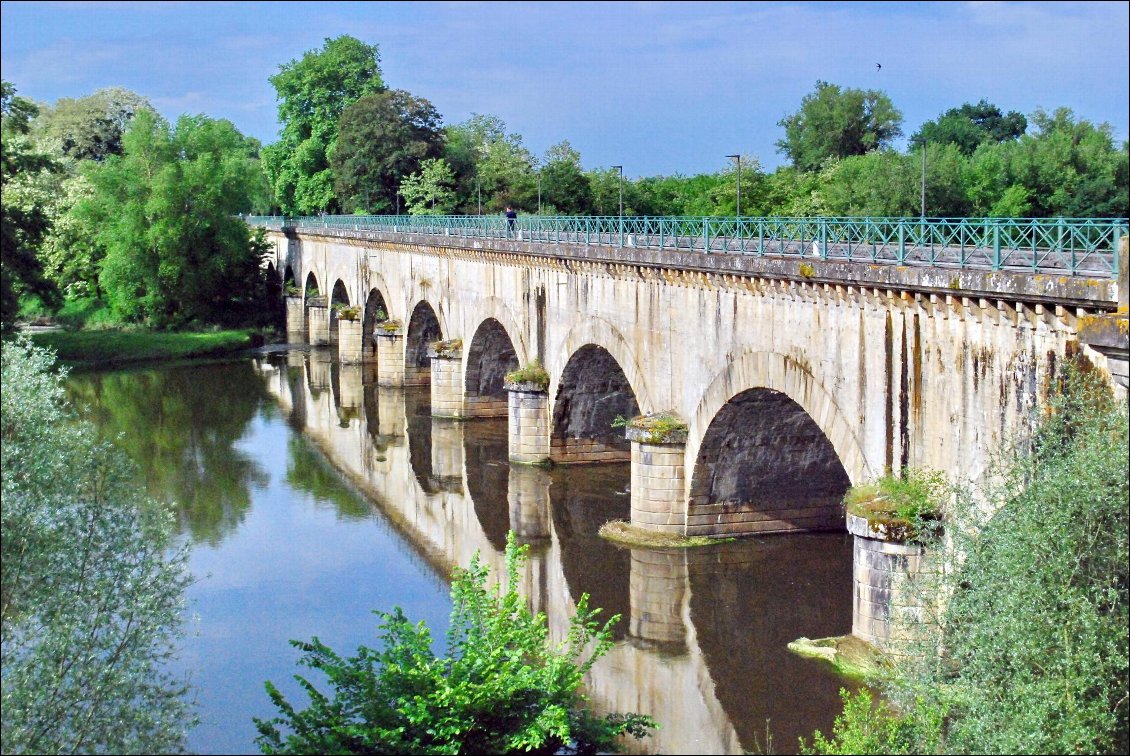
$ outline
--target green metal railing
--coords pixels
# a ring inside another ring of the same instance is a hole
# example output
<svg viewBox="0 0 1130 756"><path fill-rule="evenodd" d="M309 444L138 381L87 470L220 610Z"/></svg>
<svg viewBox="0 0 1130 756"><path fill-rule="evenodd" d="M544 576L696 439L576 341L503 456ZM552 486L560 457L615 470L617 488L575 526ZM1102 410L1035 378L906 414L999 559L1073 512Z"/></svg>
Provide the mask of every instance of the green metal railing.
<svg viewBox="0 0 1130 756"><path fill-rule="evenodd" d="M966 269L1007 270L1073 276L1114 277L1118 270L1119 240L1129 232L1127 219L1071 219L934 218L928 219L856 217L787 218L652 217L586 216L551 217L523 216L511 226L503 216L349 216L284 217L278 216L247 216L248 224L277 229L332 229L465 238L511 239L533 243L614 246L676 251L769 256L811 257L826 260Z"/></svg>

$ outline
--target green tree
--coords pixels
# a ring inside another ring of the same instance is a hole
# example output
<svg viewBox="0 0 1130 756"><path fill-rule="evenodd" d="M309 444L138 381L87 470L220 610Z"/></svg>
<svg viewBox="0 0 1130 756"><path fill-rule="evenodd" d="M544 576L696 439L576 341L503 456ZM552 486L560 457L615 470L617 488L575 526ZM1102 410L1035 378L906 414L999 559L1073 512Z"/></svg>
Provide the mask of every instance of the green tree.
<svg viewBox="0 0 1130 756"><path fill-rule="evenodd" d="M633 714L612 714L599 718L590 713L580 689L586 671L611 648L611 627L617 616L601 626L583 596L562 643L552 645L544 614L532 615L517 588L525 551L509 533L506 550L506 589L488 588L488 571L476 554L467 570L456 570L452 590L453 606L445 658L433 654L431 633L423 623L412 625L398 608L390 613L376 612L381 619L380 651L361 646L356 656L344 659L318 640L291 643L305 652L301 664L325 673L334 690L330 699L305 678L298 677L312 704L298 712L269 681L266 690L283 716L269 721L255 720L261 736L256 740L264 753L408 753L417 754L590 753L618 751L617 736L643 737L655 724L649 717ZM282 725L291 732L284 735L277 726Z"/></svg>
<svg viewBox="0 0 1130 756"><path fill-rule="evenodd" d="M996 106L983 99L976 104L965 103L961 107L948 110L935 121L927 121L910 139L911 147L918 148L924 141L929 144L954 144L965 155L971 155L983 143L994 144L1018 139L1027 130L1027 120L1023 114L1013 111L1005 114Z"/></svg>
<svg viewBox="0 0 1130 756"><path fill-rule="evenodd" d="M413 215L440 215L449 214L454 206L455 196L451 188L454 183L454 176L446 161L441 158L422 160L420 171L404 178L399 191L404 198L409 213Z"/></svg>
<svg viewBox="0 0 1130 756"><path fill-rule="evenodd" d="M236 323L263 309L259 298L265 290L259 261L266 248L262 235L254 233L235 214L250 211L256 202L256 189L262 186L257 141L242 136L229 121L182 115L174 127L149 111L140 111L123 138L123 155L109 157L90 171L95 197L77 207L106 251L98 279L114 311L123 319L146 322L158 328L197 322Z"/></svg>
<svg viewBox="0 0 1130 756"><path fill-rule="evenodd" d="M418 171L422 160L440 157L444 148L439 114L431 103L401 90L389 90L364 96L344 110L340 119L337 145L331 160L335 181L335 194L342 209L348 212L358 207L372 213L388 213L397 207L396 194L403 178Z"/></svg>
<svg viewBox="0 0 1130 756"><path fill-rule="evenodd" d="M848 706L837 725L837 734L878 734L880 740L863 750L840 738L815 743L820 752L923 753L1126 753L1128 746L1130 595L1130 493L1125 454L1130 444L1130 416L1125 398L1116 402L1097 374L1075 369L1047 409L1043 423L1029 443L1008 454L981 491L957 491L946 520L947 537L931 547L934 580L921 580L923 606L937 605L939 595L952 598L917 630L924 641L902 658L883 688L894 705L883 714L895 720L887 726L873 728L870 707ZM982 513L996 509L988 523Z"/></svg>
<svg viewBox="0 0 1130 756"><path fill-rule="evenodd" d="M51 226L42 197L32 198L16 190L19 184L34 180L41 174L57 170L57 165L49 156L36 150L29 139L29 123L37 112L36 106L28 100L17 96L13 85L5 80L0 91L0 156L3 190L0 194L0 331L6 332L10 329L19 310L19 297L23 294L36 295L51 303L58 299L57 288L43 274L43 268L36 252Z"/></svg>
<svg viewBox="0 0 1130 756"><path fill-rule="evenodd" d="M475 114L467 121L447 129L447 147L445 151L458 178L459 197L466 197L462 205L469 210L471 206L477 207L477 197L481 190L485 212L497 212L509 205L529 211L536 208L537 186L535 172L536 160L524 146L520 134L506 134L506 124L497 117Z"/></svg>
<svg viewBox="0 0 1130 756"><path fill-rule="evenodd" d="M263 150L263 163L276 199L286 214L309 214L335 209L334 180L330 162L337 141L339 120L346 107L366 95L384 90L377 45L367 45L348 35L325 40L322 49L308 51L302 58L280 66L279 73L269 78L279 100L278 119L282 126L279 141Z"/></svg>
<svg viewBox="0 0 1130 756"><path fill-rule="evenodd" d="M40 142L60 155L79 160L102 160L109 155L122 153L122 136L130 121L142 110L154 111L147 98L122 87L100 89L85 98L62 98L53 105L42 110L33 123L33 133Z"/></svg>
<svg viewBox="0 0 1130 756"><path fill-rule="evenodd" d="M795 167L803 171L817 170L828 158L843 158L889 147L895 138L901 135L902 115L884 93L876 90L842 89L836 85L818 80L814 91L803 98L799 111L782 119L777 124L785 128L785 137L777 142L778 149L789 157Z"/></svg>
<svg viewBox="0 0 1130 756"><path fill-rule="evenodd" d="M593 200L592 190L588 178L582 170L580 155L566 140L549 148L546 154L544 164L541 170L542 198L543 206L551 207L553 211L545 214L585 215L591 212Z"/></svg>
<svg viewBox="0 0 1130 756"><path fill-rule="evenodd" d="M183 684L165 671L179 639L185 588L189 581L185 552L174 545L171 514L159 503L142 498L126 459L109 445L97 443L91 426L75 421L62 400L61 376L50 372L55 356L22 340L2 344L2 392L0 396L0 440L4 469L2 480L2 623L0 627L0 660L3 670L3 705L0 709L0 748L5 753L166 753L182 751L190 717Z"/></svg>

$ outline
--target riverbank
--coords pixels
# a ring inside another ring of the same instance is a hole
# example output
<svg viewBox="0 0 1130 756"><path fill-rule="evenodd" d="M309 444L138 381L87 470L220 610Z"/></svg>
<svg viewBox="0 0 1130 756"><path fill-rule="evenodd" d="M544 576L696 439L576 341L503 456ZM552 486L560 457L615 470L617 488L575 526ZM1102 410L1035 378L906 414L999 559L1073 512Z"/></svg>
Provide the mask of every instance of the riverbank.
<svg viewBox="0 0 1130 756"><path fill-rule="evenodd" d="M57 330L26 332L35 344L55 350L59 362L74 368L111 367L144 362L219 356L238 352L263 344L263 336L253 328L211 332L158 332L142 330L109 330L75 331Z"/></svg>

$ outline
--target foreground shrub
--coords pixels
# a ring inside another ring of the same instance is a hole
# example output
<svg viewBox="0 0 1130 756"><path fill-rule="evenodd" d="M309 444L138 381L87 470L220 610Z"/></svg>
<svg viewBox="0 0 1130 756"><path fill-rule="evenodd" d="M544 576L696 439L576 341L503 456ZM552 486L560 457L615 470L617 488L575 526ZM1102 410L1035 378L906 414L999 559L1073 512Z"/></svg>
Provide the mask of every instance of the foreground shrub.
<svg viewBox="0 0 1130 756"><path fill-rule="evenodd" d="M333 689L332 698L321 693L306 678L296 677L311 700L309 708L298 712L269 681L267 692L284 716L269 721L255 720L263 753L411 753L415 754L590 753L615 751L621 734L642 738L656 724L648 717L635 714L592 715L585 707L586 699L579 691L585 672L612 646L610 630L618 616L600 626L594 618L600 610L587 608L587 597L581 599L564 641L556 647L549 641L545 615L530 613L517 589L519 569L526 555L510 533L506 547L507 588L487 587L488 571L476 556L466 570L457 570L452 588L453 605L446 658L434 656L429 628L408 622L399 608L390 613L381 612L380 650L360 646L356 656L343 658L317 640L291 643L304 652L301 664L324 673ZM291 733L283 735L276 725L285 726Z"/></svg>
<svg viewBox="0 0 1130 756"><path fill-rule="evenodd" d="M958 494L946 538L932 557L937 568L937 582L925 586L930 596L950 596L939 616L927 619L938 624L915 656L905 660L884 687L897 723L868 730L871 707L855 701L846 707L831 741L818 737L814 745L821 752L917 753L1126 753L1130 686L1128 592L1130 513L1127 461L1130 438L1127 402L1115 402L1094 375L1072 373L1063 392L1054 399L1030 446L1011 454L986 491ZM839 736L862 732L881 735L872 751ZM996 512L987 522L981 514L987 504Z"/></svg>
<svg viewBox="0 0 1130 756"><path fill-rule="evenodd" d="M5 753L162 753L183 750L185 732L190 722L182 684L163 671L179 637L184 590L188 580L183 551L171 555L173 524L169 511L141 496L124 455L107 445L96 442L92 428L73 419L63 401L61 378L49 372L55 356L24 341L3 344L0 438L2 449L2 622L0 640L2 667L1 750Z"/></svg>

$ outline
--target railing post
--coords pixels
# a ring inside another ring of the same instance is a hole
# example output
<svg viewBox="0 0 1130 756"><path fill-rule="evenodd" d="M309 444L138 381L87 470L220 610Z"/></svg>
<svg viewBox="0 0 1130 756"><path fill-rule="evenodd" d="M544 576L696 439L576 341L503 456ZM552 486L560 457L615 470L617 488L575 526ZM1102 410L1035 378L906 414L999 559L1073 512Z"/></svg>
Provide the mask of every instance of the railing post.
<svg viewBox="0 0 1130 756"><path fill-rule="evenodd" d="M993 221L993 270L1000 270L1001 268L1000 230L1000 225L999 221Z"/></svg>
<svg viewBox="0 0 1130 756"><path fill-rule="evenodd" d="M703 231L704 253L710 253L709 238L709 218L704 216L703 219Z"/></svg>
<svg viewBox="0 0 1130 756"><path fill-rule="evenodd" d="M905 245L905 221L901 219L897 221L898 225L898 258L900 262L904 260L906 256Z"/></svg>
<svg viewBox="0 0 1130 756"><path fill-rule="evenodd" d="M764 245L764 219L758 219L758 252L759 256L763 256L765 254Z"/></svg>
<svg viewBox="0 0 1130 756"><path fill-rule="evenodd" d="M827 260L827 218L821 218L820 221L821 247L821 258Z"/></svg>

